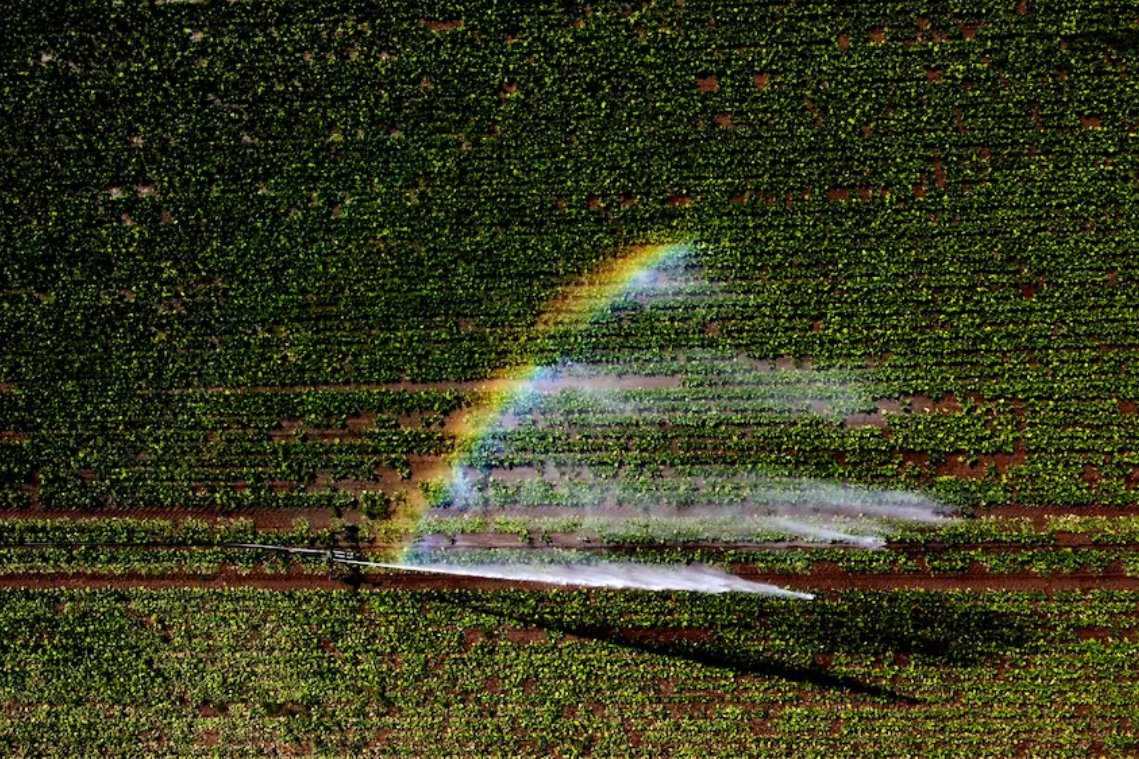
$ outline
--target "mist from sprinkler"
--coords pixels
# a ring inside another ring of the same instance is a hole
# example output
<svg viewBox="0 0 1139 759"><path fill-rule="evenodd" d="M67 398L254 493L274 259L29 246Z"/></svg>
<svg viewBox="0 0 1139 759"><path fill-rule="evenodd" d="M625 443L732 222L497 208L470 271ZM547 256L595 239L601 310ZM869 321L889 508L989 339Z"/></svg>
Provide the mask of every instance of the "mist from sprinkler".
<svg viewBox="0 0 1139 759"><path fill-rule="evenodd" d="M662 535L696 535L712 521L719 525L710 538L746 538L749 530L773 531L823 544L877 551L899 523L942 524L953 518L944 506L918 493L879 489L723 466L668 473L665 464L637 468L622 464L603 472L572 459L576 420L585 419L606 429L658 425L703 423L745 414L779 414L784 419L824 416L834 421L874 403L864 377L851 373L778 367L732 352L704 348L629 355L628 360L564 361L518 371L510 390L501 396L454 465L445 495L420 524L420 534L429 536L432 519L460 516L534 521L546 514L579 513L582 525L641 521ZM526 558L494 563L459 549L442 550L420 539L395 563L355 562L362 566L573 586L722 593L735 591L809 600L813 595L746 580L707 566L652 564L634 562L534 560L534 547ZM546 322L579 337L620 319L682 314L740 296L693 274L694 243L646 249L613 270L618 274L586 293L573 294ZM566 440L571 477L557 472L557 457L532 464L534 475L520 483L511 483L513 440L537 429L551 441ZM543 506L526 501L529 492L561 502ZM684 405L692 397L702 398L702 408Z"/></svg>

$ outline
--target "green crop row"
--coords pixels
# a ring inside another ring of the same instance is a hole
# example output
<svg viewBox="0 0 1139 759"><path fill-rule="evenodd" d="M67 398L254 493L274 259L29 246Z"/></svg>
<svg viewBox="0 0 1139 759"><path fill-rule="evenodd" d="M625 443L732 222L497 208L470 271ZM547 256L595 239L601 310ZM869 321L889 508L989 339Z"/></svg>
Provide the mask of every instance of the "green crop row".
<svg viewBox="0 0 1139 759"><path fill-rule="evenodd" d="M1110 419L1110 404L1139 400L1136 321L1135 116L1120 106L1136 100L1135 19L1116 1L1029 3L946 2L919 9L900 1L851 8L828 0L761 6L714 0L638 8L604 1L585 10L545 4L516 15L482 0L447 13L399 2L326 6L313 0L229 7L184 3L110 5L69 1L12 15L0 57L1 232L10 253L0 265L0 506L99 509L106 504L238 508L249 503L344 510L358 507L347 482L411 476L412 458L451 451L440 417L476 400L456 391L403 392L399 382L479 380L514 367L567 359L654 371L701 350L870 375L883 396L982 397L985 403L949 414L898 416L885 433L798 422L759 424L747 405L712 429L679 432L679 463L725 457L805 475L927 488L950 501L1078 505L1133 502L1130 415ZM696 270L709 284L680 307L617 302L585 329L533 330L553 297L631 243L698 240ZM621 465L613 438L589 429L581 438L606 465ZM692 389L723 386L710 364L693 374ZM637 432L629 456L672 443ZM1101 406L1082 422L1066 404L1087 400ZM1014 455L1020 445L1028 460L997 467L984 457ZM908 452L929 456L925 471L903 465ZM1011 402L1031 404L1022 420Z"/></svg>
<svg viewBox="0 0 1139 759"><path fill-rule="evenodd" d="M0 744L8 755L74 755L96 750L105 755L212 753L242 755L310 750L321 755L395 755L421 752L691 754L715 745L717 752L854 756L872 753L1037 754L1127 753L1136 747L1132 732L1136 614L1132 594L851 592L804 603L754 597L602 592L390 593L223 591L5 591L1 607Z"/></svg>

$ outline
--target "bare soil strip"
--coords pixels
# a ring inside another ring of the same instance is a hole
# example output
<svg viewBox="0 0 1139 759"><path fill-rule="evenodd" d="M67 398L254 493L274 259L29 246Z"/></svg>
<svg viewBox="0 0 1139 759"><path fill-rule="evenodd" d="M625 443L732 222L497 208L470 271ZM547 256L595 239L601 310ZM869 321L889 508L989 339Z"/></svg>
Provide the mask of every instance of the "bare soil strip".
<svg viewBox="0 0 1139 759"><path fill-rule="evenodd" d="M163 575L80 573L25 573L0 576L0 589L106 589L251 588L281 591L302 590L345 590L353 588L384 589L407 591L476 590L551 590L561 586L483 578L468 578L412 572L371 572L357 576L331 576L292 570L287 573L242 572L232 568L210 573L172 573ZM1029 572L990 574L980 571L952 574L855 574L820 566L812 574L802 575L749 571L746 566L736 567L735 573L748 580L777 585L800 591L893 590L908 589L940 591L950 590L989 591L1032 591L1055 592L1086 590L1116 590L1139 591L1139 578L1113 572L1098 574L1081 572L1045 577Z"/></svg>
<svg viewBox="0 0 1139 759"><path fill-rule="evenodd" d="M978 510L976 516L1002 519L1017 518L1030 518L1037 529L1043 529L1048 519L1064 516L1072 516L1106 518L1114 518L1139 516L1139 506L1134 505L1122 507L1098 505L1071 507L1043 505L1039 506L994 506Z"/></svg>
<svg viewBox="0 0 1139 759"><path fill-rule="evenodd" d="M304 519L315 529L326 527L336 518L349 523L360 522L360 515L353 509L344 509L340 518L330 508L237 508L222 512L215 509L158 507L150 508L140 507L118 508L111 506L91 511L54 510L48 509L0 509L0 520L68 520L81 521L113 518L166 520L178 522L190 519L210 521L245 519L252 521L258 530L291 529L295 520ZM1039 531L1047 528L1047 519L1070 515L1107 518L1139 516L1139 507L1083 506L1077 508L1057 506L1001 506L982 509L975 516L1003 519L1030 518Z"/></svg>
<svg viewBox="0 0 1139 759"><path fill-rule="evenodd" d="M812 591L889 590L911 589L939 591L951 590L988 591L1035 591L1056 592L1082 590L1139 590L1139 577L1110 573L1097 574L1081 572L1044 577L1031 572L991 574L980 571L950 574L857 574L842 572L816 572L810 575L784 575L769 573L749 573L738 568L735 573L749 580L781 585L794 590Z"/></svg>
<svg viewBox="0 0 1139 759"><path fill-rule="evenodd" d="M322 529L330 525L335 518L348 524L361 522L359 512L346 508L339 518L332 509L320 508L238 508L222 512L215 509L158 507L152 508L131 507L127 508L104 507L91 511L75 511L43 509L0 509L0 521L42 521L46 520L71 521L85 521L115 519L178 521L199 520L212 523L220 521L250 520L258 531L291 530L296 520L301 519L307 521L312 529Z"/></svg>
<svg viewBox="0 0 1139 759"><path fill-rule="evenodd" d="M500 376L481 380L417 382L327 384L315 385L287 385L205 386L177 388L172 391L176 394L196 393L217 394L227 393L236 394L322 392L378 391L415 393L428 391L469 393L478 392L507 392L518 388L519 380L511 376ZM588 390L614 390L680 388L681 377L673 375L654 375L630 373L624 374L580 376L574 375L532 382L537 392L553 392L567 387Z"/></svg>

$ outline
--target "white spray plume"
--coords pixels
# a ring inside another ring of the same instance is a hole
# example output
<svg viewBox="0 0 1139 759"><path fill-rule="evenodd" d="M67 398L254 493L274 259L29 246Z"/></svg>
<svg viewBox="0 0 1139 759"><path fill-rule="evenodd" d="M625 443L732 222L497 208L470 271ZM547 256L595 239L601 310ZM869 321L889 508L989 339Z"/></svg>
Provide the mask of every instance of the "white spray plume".
<svg viewBox="0 0 1139 759"><path fill-rule="evenodd" d="M879 536L851 534L820 526L786 518L774 517L764 520L773 527L793 533L806 536L817 540L848 544L870 549L879 549L885 546L885 540Z"/></svg>
<svg viewBox="0 0 1139 759"><path fill-rule="evenodd" d="M462 564L443 562L401 564L363 560L341 551L264 544L232 543L227 547L277 551L289 554L323 556L332 562L348 565L457 576L474 577L581 587L648 590L653 591L686 591L715 594L738 592L812 601L814 595L763 583L755 583L706 565L651 565L628 562L524 563L478 563Z"/></svg>
<svg viewBox="0 0 1139 759"><path fill-rule="evenodd" d="M453 468L452 478L421 524L419 548L428 548L443 534L462 532L470 545L487 545L474 537L488 530L530 541L532 552L549 552L555 532L566 546L577 532L583 542L632 540L761 542L791 536L866 549L879 549L901 523L941 524L952 520L942 504L919 494L799 477L783 469L764 473L728 457L720 464L714 449L719 439L748 453L767 425L796 421L806 430L829 423L846 426L849 415L867 410L883 395L866 370L814 369L807 363L788 360L762 361L741 353L721 333L717 315L747 306L751 294L705 280L695 265L696 243L681 246L634 277L589 322L572 325L576 354L529 372ZM810 596L754 583L707 568L654 566L621 563L561 564L550 563L460 564L444 563L388 565L407 570L597 587L756 592L800 598ZM648 334L656 321L668 326L660 334L670 342L625 340L625 334ZM535 529L545 536L547 546L532 545ZM468 521L455 530L457 518Z"/></svg>
<svg viewBox="0 0 1139 759"><path fill-rule="evenodd" d="M417 572L596 588L635 589L654 591L689 591L714 594L739 592L802 600L812 600L814 595L767 584L752 582L706 565L691 565L681 566L607 562L559 564L463 564L443 563L421 564L398 564L358 561L344 563Z"/></svg>

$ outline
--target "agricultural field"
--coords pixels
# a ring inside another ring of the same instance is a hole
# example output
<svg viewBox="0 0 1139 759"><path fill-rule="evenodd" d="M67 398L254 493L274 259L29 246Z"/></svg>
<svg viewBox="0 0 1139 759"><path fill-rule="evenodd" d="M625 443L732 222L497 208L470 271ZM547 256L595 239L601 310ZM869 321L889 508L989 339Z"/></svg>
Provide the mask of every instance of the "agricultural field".
<svg viewBox="0 0 1139 759"><path fill-rule="evenodd" d="M479 591L377 592L165 589L12 591L0 614L7 663L0 677L5 709L0 719L5 754L275 754L421 755L427 746L462 755L699 755L714 747L722 754L1035 756L1134 753L1136 612L1134 592L847 591L803 610L801 602L721 596L668 597L631 591L582 592Z"/></svg>
<svg viewBox="0 0 1139 759"><path fill-rule="evenodd" d="M1135 754L1139 587L1139 10L1118 0L982 0L754 3L737 0L512 4L296 0L127 0L102 5L65 0L8 10L0 53L0 671L0 753L7 755L874 755L1057 756ZM613 562L684 574L695 564L774 590L766 594L590 589L518 579L391 569L441 559L541 567Z"/></svg>

